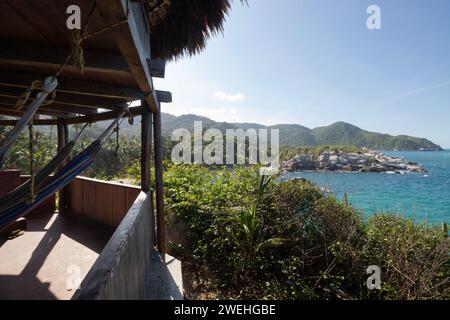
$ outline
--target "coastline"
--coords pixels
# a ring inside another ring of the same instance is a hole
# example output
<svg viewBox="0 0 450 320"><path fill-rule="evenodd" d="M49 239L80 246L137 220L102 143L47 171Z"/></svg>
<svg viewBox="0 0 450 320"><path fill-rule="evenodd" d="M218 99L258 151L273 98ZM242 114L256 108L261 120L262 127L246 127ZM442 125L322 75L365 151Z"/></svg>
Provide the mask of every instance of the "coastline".
<svg viewBox="0 0 450 320"><path fill-rule="evenodd" d="M389 155L401 156L421 164L429 171L423 174L417 173L394 174L378 173L308 171L290 172L285 172L283 179L305 179L312 182L324 190L330 191L339 199L343 199L347 196L351 204L364 212L365 216L386 212L413 218L418 222L427 222L433 225L440 225L443 221L450 224L450 214L448 210L450 206L450 188L450 149L443 152L425 152L411 151L399 152L389 151Z"/></svg>

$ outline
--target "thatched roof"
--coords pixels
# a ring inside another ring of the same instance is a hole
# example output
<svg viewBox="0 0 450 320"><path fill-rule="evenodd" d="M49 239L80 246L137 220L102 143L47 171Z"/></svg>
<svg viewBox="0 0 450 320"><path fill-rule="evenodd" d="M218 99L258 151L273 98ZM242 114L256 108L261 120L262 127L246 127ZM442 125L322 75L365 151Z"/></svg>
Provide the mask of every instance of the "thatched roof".
<svg viewBox="0 0 450 320"><path fill-rule="evenodd" d="M209 37L214 35L223 31L223 24L231 6L231 0L151 0L148 5L150 20L150 28L152 48L152 55L156 58L167 60L175 59L187 55L193 55L198 53L206 47L206 43Z"/></svg>

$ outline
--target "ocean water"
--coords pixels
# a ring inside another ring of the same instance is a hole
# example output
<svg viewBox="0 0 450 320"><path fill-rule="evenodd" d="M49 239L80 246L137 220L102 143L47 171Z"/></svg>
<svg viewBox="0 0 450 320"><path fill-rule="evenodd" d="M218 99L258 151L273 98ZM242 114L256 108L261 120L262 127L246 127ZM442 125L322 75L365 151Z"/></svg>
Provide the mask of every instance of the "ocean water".
<svg viewBox="0 0 450 320"><path fill-rule="evenodd" d="M341 200L345 194L353 206L363 211L365 215L388 212L414 218L418 222L426 222L436 225L445 222L450 223L450 150L442 152L385 152L385 154L402 157L420 164L429 171L425 174L412 173L404 174L371 173L303 172L295 172L287 173L286 178L306 178L319 186L327 188Z"/></svg>

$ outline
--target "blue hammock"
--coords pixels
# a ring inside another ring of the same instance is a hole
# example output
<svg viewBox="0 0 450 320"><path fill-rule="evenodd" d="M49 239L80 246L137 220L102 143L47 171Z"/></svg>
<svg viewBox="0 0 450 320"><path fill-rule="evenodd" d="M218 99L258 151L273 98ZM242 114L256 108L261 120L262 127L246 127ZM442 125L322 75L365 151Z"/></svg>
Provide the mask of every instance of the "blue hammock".
<svg viewBox="0 0 450 320"><path fill-rule="evenodd" d="M7 226L19 218L23 217L36 208L55 193L62 189L72 182L75 178L89 167L93 162L100 149L110 133L117 124L119 120L124 114L124 112L117 118L111 124L102 134L98 139L89 145L86 149L76 156L53 176L49 177L45 182L45 186L37 194L34 202L28 203L25 199L13 206L0 210L0 230Z"/></svg>
<svg viewBox="0 0 450 320"><path fill-rule="evenodd" d="M0 168L2 167L8 153L10 149L13 144L17 139L22 130L28 125L41 105L45 100L49 94L55 90L58 84L57 79L53 77L49 77L44 80L41 92L37 94L36 98L30 105L25 113L12 129L8 133L4 139L0 143Z"/></svg>

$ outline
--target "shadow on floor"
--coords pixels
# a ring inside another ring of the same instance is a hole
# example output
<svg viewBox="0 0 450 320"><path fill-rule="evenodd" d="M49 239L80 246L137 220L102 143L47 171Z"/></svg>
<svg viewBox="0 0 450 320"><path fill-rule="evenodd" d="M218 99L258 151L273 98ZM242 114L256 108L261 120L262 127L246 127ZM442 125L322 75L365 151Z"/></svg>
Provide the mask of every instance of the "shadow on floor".
<svg viewBox="0 0 450 320"><path fill-rule="evenodd" d="M70 238L80 244L80 247L88 248L99 255L114 231L114 228L90 221L68 214L52 214L48 213L33 213L33 215L28 217L26 234L36 232L46 232L38 242L34 238L32 239L19 237L11 240L1 240L0 247L9 241L24 241L23 248L29 248L32 244L33 240L37 242L33 251L25 266L21 265L16 266L19 270L23 268L19 275L0 275L0 299L56 299L55 295L49 291L49 283L42 283L37 277L38 273L41 269L52 251L63 236ZM64 262L65 257L61 254L54 263L59 265ZM7 252L0 259L8 259L8 256L18 254L13 252ZM57 266L57 276L62 277L61 266ZM19 250L21 246L20 242L16 242Z"/></svg>
<svg viewBox="0 0 450 320"><path fill-rule="evenodd" d="M0 275L0 299L3 300L55 300L58 298L52 294L49 290L49 283L43 283L33 276L28 276L20 275L16 276L4 275Z"/></svg>

